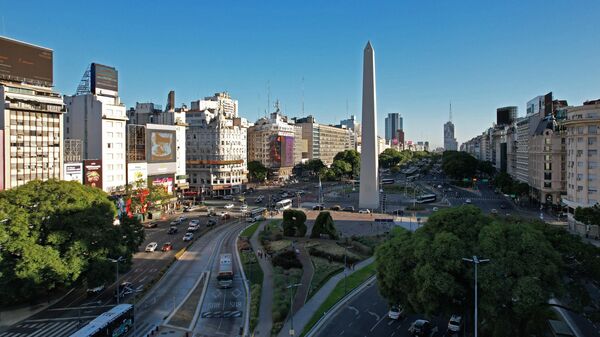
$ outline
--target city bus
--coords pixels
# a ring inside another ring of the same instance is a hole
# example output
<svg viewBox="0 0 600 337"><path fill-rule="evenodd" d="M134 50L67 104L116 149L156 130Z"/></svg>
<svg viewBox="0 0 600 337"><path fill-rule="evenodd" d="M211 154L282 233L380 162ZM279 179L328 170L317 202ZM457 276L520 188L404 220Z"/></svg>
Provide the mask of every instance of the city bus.
<svg viewBox="0 0 600 337"><path fill-rule="evenodd" d="M290 199L284 199L280 201L278 201L275 205L275 209L278 211L282 211L291 208L292 204L292 200Z"/></svg>
<svg viewBox="0 0 600 337"><path fill-rule="evenodd" d="M384 185L394 184L395 182L395 180L391 178L385 178L381 180L381 184Z"/></svg>
<svg viewBox="0 0 600 337"><path fill-rule="evenodd" d="M416 202L420 204L425 203L435 202L437 198L438 197L434 194L424 194L426 195L421 195L416 198Z"/></svg>
<svg viewBox="0 0 600 337"><path fill-rule="evenodd" d="M265 218L267 211L267 209L263 207L259 207L246 212L247 220L247 222L254 222Z"/></svg>
<svg viewBox="0 0 600 337"><path fill-rule="evenodd" d="M134 319L134 309L132 304L120 304L105 312L71 335L69 337L118 337L127 335L128 332L133 329Z"/></svg>
<svg viewBox="0 0 600 337"><path fill-rule="evenodd" d="M217 276L218 286L221 288L231 288L233 281L233 272L232 257L232 253L220 254L219 268Z"/></svg>

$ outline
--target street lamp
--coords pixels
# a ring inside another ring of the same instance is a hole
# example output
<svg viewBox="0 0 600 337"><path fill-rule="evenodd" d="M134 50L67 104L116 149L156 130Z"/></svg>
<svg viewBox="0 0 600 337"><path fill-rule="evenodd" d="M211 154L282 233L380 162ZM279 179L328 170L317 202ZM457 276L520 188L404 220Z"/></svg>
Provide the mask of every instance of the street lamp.
<svg viewBox="0 0 600 337"><path fill-rule="evenodd" d="M117 294L116 292L117 300L117 305L120 304L120 294L119 275L119 262L125 261L123 260L125 259L121 256L118 257L120 258L114 259L108 258L107 260L111 262L116 263L116 280Z"/></svg>
<svg viewBox="0 0 600 337"><path fill-rule="evenodd" d="M295 334L293 324L293 307L292 288L294 288L303 285L300 283L295 283L297 284L292 284L287 286L286 288L289 289L290 297L290 324L291 322L289 334L290 336L294 336Z"/></svg>
<svg viewBox="0 0 600 337"><path fill-rule="evenodd" d="M474 303L474 336L477 337L478 335L478 331L477 327L478 321L478 311L477 307L478 303L478 289L477 291L478 277L477 268L478 264L488 262L491 260L487 259L480 259L476 256L474 255L471 259L467 258L462 258L463 261L469 262L474 264L475 283L474 290L474 298L475 296Z"/></svg>

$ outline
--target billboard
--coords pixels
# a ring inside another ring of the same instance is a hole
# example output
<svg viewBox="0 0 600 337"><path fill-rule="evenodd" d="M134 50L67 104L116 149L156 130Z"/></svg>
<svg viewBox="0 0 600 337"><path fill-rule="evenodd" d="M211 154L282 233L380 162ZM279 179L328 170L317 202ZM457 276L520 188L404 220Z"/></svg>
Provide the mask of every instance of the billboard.
<svg viewBox="0 0 600 337"><path fill-rule="evenodd" d="M272 168L277 168L281 167L281 136L277 135L271 135L269 138L269 159L270 165L268 165Z"/></svg>
<svg viewBox="0 0 600 337"><path fill-rule="evenodd" d="M52 86L53 82L53 51L49 49L2 37L0 37L0 78L8 80L26 82L34 84L42 84L48 86Z"/></svg>
<svg viewBox="0 0 600 337"><path fill-rule="evenodd" d="M103 89L110 90L116 92L118 91L118 73L115 68L95 63L91 63L91 89L92 93L96 94L98 89Z"/></svg>
<svg viewBox="0 0 600 337"><path fill-rule="evenodd" d="M83 167L84 165L84 185L100 188L102 189L102 160L84 160Z"/></svg>
<svg viewBox="0 0 600 337"><path fill-rule="evenodd" d="M148 163L157 163L176 162L176 134L174 130L166 130L148 129L146 133L147 137L146 148L147 154L146 158Z"/></svg>
<svg viewBox="0 0 600 337"><path fill-rule="evenodd" d="M127 163L127 183L134 185L140 182L145 187L147 183L147 163Z"/></svg>
<svg viewBox="0 0 600 337"><path fill-rule="evenodd" d="M173 192L173 188L174 180L173 176L155 176L153 177L149 177L151 182L153 186L163 186L168 194L172 194Z"/></svg>
<svg viewBox="0 0 600 337"><path fill-rule="evenodd" d="M76 181L80 183L83 183L83 164L81 163L65 163L63 169L64 167L64 179L62 180L69 181Z"/></svg>
<svg viewBox="0 0 600 337"><path fill-rule="evenodd" d="M269 138L269 159L271 168L288 167L292 167L294 162L294 136L272 135Z"/></svg>

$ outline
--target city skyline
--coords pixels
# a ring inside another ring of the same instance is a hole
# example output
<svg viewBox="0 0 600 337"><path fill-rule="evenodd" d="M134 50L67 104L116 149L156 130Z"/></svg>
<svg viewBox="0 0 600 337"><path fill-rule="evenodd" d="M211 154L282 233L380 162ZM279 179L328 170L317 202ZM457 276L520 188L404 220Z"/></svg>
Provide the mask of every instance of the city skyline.
<svg viewBox="0 0 600 337"><path fill-rule="evenodd" d="M581 6L540 2L489 4L470 2L459 4L401 4L381 2L376 10L357 3L345 4L342 12L337 4L323 4L317 13L307 7L269 3L225 7L227 16L197 15L204 9L193 4L174 4L169 7L178 22L172 25L151 25L165 19L163 12L150 5L130 8L119 3L121 10L112 12L111 22L120 22L116 25L104 25L102 16L88 13L84 6L74 2L59 9L47 3L39 3L30 14L35 25L16 19L30 5L10 4L2 15L1 35L51 48L55 51L55 89L62 94L73 94L87 65L94 61L116 67L120 73L123 101L129 108L137 102L165 103L165 94L174 89L178 95L177 106L222 91L227 91L240 102L240 114L252 122L274 110L266 106L279 98L284 115L303 117L312 113L320 122L333 124L360 112L360 48L370 39L379 52L379 136L384 136L384 115L397 111L405 117L406 140L429 140L434 148L443 144L443 135L438 131L446 120L447 102L451 99L454 105L457 140L461 143L480 133L480 125L489 125L494 119L496 107L516 105L522 117L527 99L551 91L575 105L597 97L598 87L593 81L600 72L594 57L600 48L591 42L600 26L592 15L600 4L590 1ZM537 22L544 17L557 17L561 18L541 28ZM357 28L355 22L360 19L374 21L370 28ZM539 52L539 45L554 46L547 53ZM433 121L439 128L427 127Z"/></svg>

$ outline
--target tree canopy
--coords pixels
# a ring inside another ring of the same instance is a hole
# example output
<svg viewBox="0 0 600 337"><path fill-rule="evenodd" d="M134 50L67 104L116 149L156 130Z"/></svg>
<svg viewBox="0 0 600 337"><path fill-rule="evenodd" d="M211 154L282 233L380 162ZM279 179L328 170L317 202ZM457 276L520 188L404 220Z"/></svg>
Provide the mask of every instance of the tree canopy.
<svg viewBox="0 0 600 337"><path fill-rule="evenodd" d="M548 238L549 234L558 235L541 223L529 223L514 219L493 218L483 214L475 206L464 206L437 211L432 215L424 226L413 233L405 230L398 230L391 239L377 249L376 256L379 283L382 294L393 303L401 303L413 311L430 315L449 315L453 313L470 313L473 306L473 266L461 258L476 255L482 258L489 258L490 262L479 266L479 307L482 335L498 337L509 336L528 336L545 323L548 299L562 291L560 276L564 271L561 253L553 245L557 243Z"/></svg>
<svg viewBox="0 0 600 337"><path fill-rule="evenodd" d="M68 286L78 281L86 281L91 284L97 285L113 278L114 265L106 259L122 256L129 263L132 254L143 241L144 233L138 219L125 217L119 225L115 225L116 209L114 204L102 190L82 185L76 182L50 180L45 182L39 181L32 181L22 186L0 193L0 303L6 304L22 302L48 293L60 287Z"/></svg>
<svg viewBox="0 0 600 337"><path fill-rule="evenodd" d="M475 174L478 166L478 160L474 157L466 152L452 151L444 151L442 158L442 167L445 173L449 176L456 179L472 178Z"/></svg>
<svg viewBox="0 0 600 337"><path fill-rule="evenodd" d="M251 161L247 163L249 179L255 182L264 182L267 177L268 171L268 169L259 161Z"/></svg>
<svg viewBox="0 0 600 337"><path fill-rule="evenodd" d="M360 170L360 153L355 150L346 150L338 153L334 158L334 165L337 160L347 164L344 169L342 173L348 175L350 178L359 176ZM348 165L350 166L350 170L347 169Z"/></svg>

